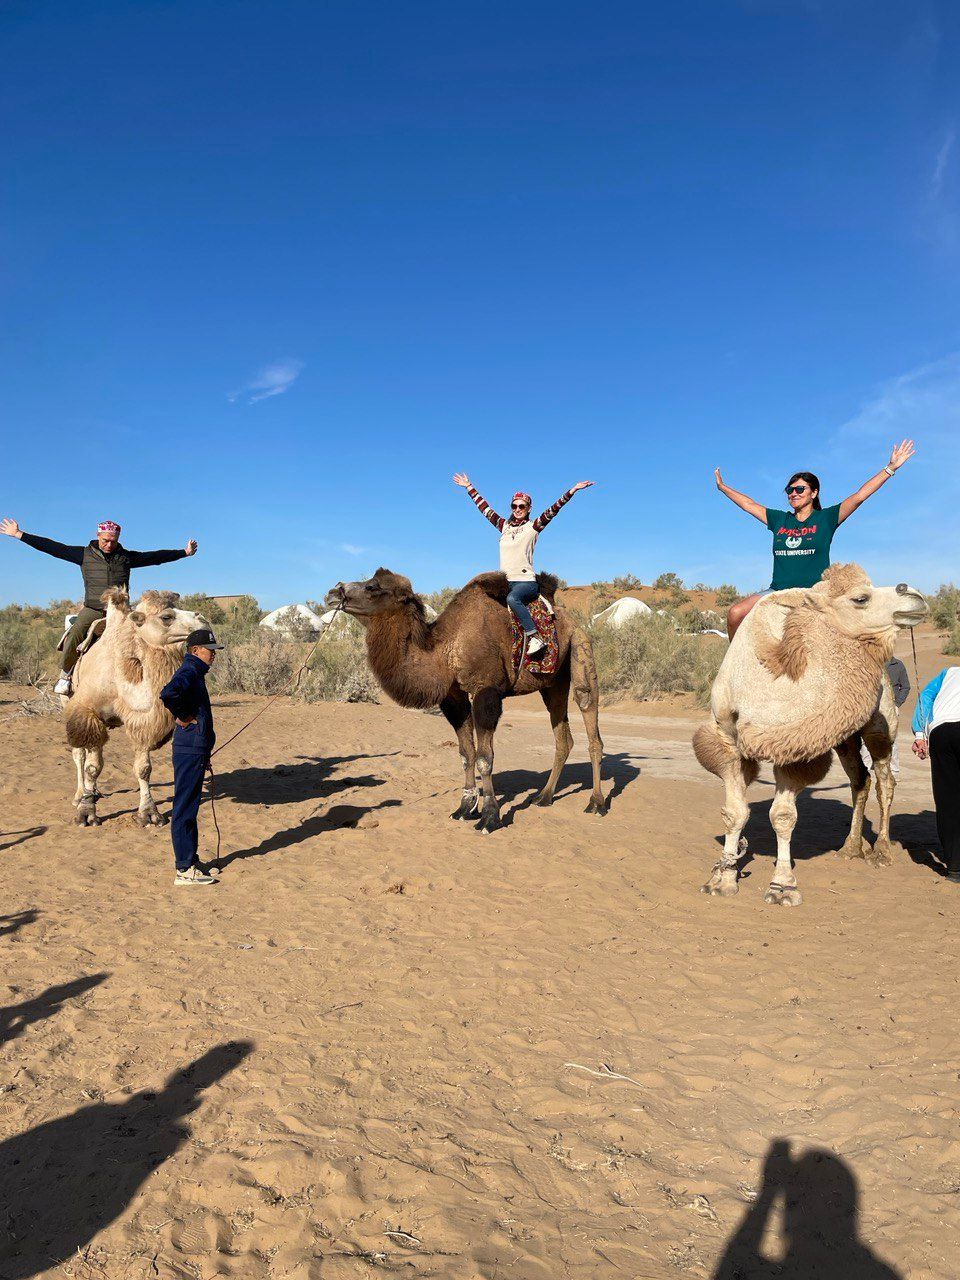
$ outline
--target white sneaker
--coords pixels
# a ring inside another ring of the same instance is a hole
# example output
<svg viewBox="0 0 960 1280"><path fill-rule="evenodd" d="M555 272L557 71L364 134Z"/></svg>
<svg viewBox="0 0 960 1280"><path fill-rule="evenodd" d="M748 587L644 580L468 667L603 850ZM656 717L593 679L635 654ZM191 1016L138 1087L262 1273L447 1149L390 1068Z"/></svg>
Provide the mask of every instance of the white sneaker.
<svg viewBox="0 0 960 1280"><path fill-rule="evenodd" d="M61 695L70 696L72 692L71 678L68 676L61 676L57 681L54 687L54 694Z"/></svg>
<svg viewBox="0 0 960 1280"><path fill-rule="evenodd" d="M217 882L215 877L204 871L197 863L186 870L177 870L175 876L175 886L185 885L189 886L202 885L209 885Z"/></svg>
<svg viewBox="0 0 960 1280"><path fill-rule="evenodd" d="M538 634L528 638L526 650L526 655L528 659L538 657L546 651L546 645Z"/></svg>

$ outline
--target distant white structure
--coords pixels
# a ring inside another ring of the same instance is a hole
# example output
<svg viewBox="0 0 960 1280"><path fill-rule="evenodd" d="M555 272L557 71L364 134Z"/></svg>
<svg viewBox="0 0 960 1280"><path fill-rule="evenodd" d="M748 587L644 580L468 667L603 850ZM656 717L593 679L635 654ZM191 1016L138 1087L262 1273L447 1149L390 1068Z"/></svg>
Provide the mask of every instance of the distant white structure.
<svg viewBox="0 0 960 1280"><path fill-rule="evenodd" d="M293 603L279 608L266 615L260 622L260 626L270 630L278 632L289 637L290 633L289 622L292 613L298 619L302 619L315 634L321 634L333 616L333 611L321 617L306 605L301 603Z"/></svg>
<svg viewBox="0 0 960 1280"><path fill-rule="evenodd" d="M652 612L651 608L644 602L631 597L623 597L593 616L593 621L619 629L627 622L637 618L651 616Z"/></svg>

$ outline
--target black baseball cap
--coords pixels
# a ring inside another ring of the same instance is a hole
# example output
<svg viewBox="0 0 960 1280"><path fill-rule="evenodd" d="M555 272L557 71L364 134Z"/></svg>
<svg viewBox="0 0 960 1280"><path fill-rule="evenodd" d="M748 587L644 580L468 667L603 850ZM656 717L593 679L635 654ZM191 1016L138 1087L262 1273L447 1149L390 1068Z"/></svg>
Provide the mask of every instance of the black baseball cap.
<svg viewBox="0 0 960 1280"><path fill-rule="evenodd" d="M215 634L208 628L202 628L196 630L189 634L186 641L186 647L188 650L195 646L204 647L214 650L223 650L225 646L217 642Z"/></svg>

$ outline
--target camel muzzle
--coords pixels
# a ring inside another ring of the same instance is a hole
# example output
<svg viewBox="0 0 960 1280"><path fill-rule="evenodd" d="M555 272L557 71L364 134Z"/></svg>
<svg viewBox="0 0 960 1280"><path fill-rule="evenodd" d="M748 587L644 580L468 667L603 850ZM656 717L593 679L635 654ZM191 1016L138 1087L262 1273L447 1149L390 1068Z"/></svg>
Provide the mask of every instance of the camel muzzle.
<svg viewBox="0 0 960 1280"><path fill-rule="evenodd" d="M895 589L898 596L904 598L904 603L907 607L897 610L894 614L895 623L902 627L911 627L919 624L929 613L929 607L922 593L905 583L898 583Z"/></svg>

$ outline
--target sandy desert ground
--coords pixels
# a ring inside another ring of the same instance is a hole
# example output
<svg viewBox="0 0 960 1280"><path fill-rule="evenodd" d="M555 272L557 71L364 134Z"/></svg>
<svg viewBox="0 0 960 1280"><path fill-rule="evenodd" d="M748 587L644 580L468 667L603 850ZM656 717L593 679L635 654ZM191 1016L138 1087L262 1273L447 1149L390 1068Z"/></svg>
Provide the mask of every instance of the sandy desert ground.
<svg viewBox="0 0 960 1280"><path fill-rule="evenodd" d="M496 761L508 827L487 838L449 819L461 777L450 732L439 717L383 706L277 704L217 762L224 873L212 890L173 890L168 830L138 830L128 752L118 736L103 776L102 828L72 825L72 768L57 718L16 716L20 690L2 686L3 764L0 799L2 1006L0 1014L0 1276L298 1278L400 1275L533 1280L567 1276L951 1280L959 1273L960 1179L957 927L960 891L940 876L926 771L906 750L893 832L909 852L881 872L830 855L844 837L848 791L837 769L803 802L796 843L804 905L794 910L763 905L774 845L766 817L769 781L752 789L751 857L738 899L722 902L697 893L718 853L720 786L694 764L688 740L701 713L683 702L607 708L602 720L614 803L605 819L583 813L588 775L582 729L556 805L543 811L529 803L553 752L546 716L529 700L507 705ZM216 707L221 739L250 715L258 700L232 697ZM158 760L158 796L169 803L169 757ZM928 637L924 675L939 661Z"/></svg>

